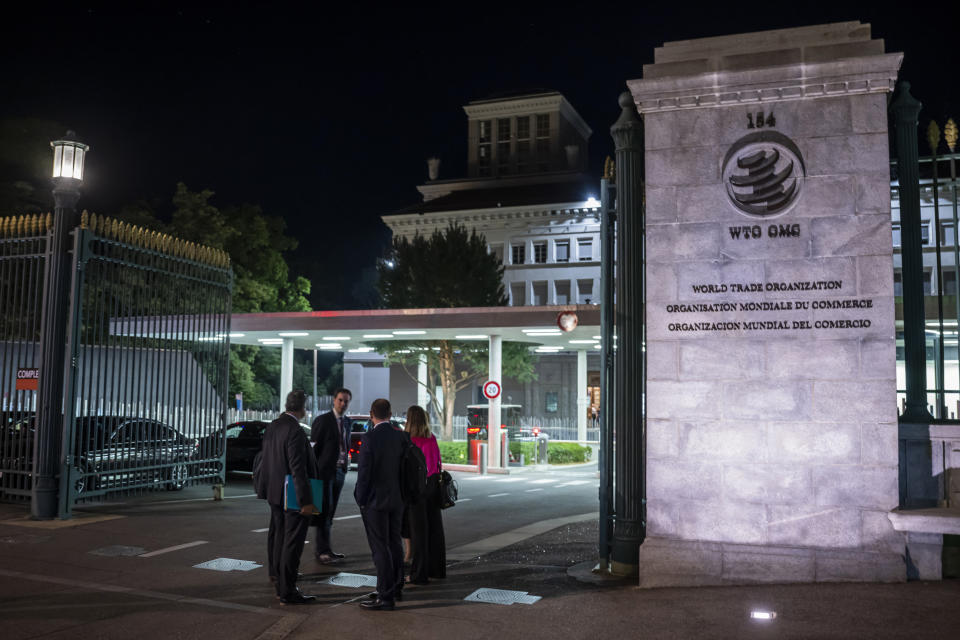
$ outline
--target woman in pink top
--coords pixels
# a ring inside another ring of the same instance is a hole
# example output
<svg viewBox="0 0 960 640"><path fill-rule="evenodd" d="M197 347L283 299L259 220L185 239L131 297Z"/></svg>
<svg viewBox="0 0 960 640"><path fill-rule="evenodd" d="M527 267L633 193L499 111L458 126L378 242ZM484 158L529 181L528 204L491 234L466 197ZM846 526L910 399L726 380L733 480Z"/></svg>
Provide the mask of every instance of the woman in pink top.
<svg viewBox="0 0 960 640"><path fill-rule="evenodd" d="M429 578L445 578L445 542L440 505L440 478L441 464L439 448L435 437L431 433L426 413L421 406L413 406L408 409L405 429L410 435L412 442L422 450L425 458L428 477L426 492L418 501L407 507L407 522L410 534L411 564L410 575L407 581L412 584L426 584Z"/></svg>

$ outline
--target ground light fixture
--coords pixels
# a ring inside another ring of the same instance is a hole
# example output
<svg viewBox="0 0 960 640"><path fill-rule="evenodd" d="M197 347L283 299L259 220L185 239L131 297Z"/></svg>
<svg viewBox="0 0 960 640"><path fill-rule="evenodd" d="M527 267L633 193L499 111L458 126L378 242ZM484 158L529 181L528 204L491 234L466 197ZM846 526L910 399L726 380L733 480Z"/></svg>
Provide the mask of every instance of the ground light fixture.
<svg viewBox="0 0 960 640"><path fill-rule="evenodd" d="M52 178L72 178L82 182L83 177L84 163L85 156L89 146L75 140L76 133L69 130L62 139L50 142L50 144L54 151L54 156Z"/></svg>
<svg viewBox="0 0 960 640"><path fill-rule="evenodd" d="M750 613L750 618L756 620L767 621L775 619L777 615L775 611L759 610L752 610Z"/></svg>
<svg viewBox="0 0 960 640"><path fill-rule="evenodd" d="M257 341L264 345L279 345L283 344L283 338L262 338Z"/></svg>
<svg viewBox="0 0 960 640"><path fill-rule="evenodd" d="M335 343L330 342L326 343L316 343L316 347L320 349L333 350L338 350L342 348L342 345L339 343Z"/></svg>

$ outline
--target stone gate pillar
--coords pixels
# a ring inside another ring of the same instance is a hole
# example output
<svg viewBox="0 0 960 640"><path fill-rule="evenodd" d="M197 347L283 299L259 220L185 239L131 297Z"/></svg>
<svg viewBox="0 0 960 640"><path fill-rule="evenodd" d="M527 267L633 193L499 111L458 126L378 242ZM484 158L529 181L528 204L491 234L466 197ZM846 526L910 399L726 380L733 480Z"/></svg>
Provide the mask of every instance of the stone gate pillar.
<svg viewBox="0 0 960 640"><path fill-rule="evenodd" d="M885 53L883 41L871 39L869 25L849 22L669 43L656 50L655 63L644 67L642 79L627 82L645 124L647 291L647 540L639 550L641 586L852 580L904 581L903 541L886 516L898 503L897 422L887 103L903 55Z"/></svg>

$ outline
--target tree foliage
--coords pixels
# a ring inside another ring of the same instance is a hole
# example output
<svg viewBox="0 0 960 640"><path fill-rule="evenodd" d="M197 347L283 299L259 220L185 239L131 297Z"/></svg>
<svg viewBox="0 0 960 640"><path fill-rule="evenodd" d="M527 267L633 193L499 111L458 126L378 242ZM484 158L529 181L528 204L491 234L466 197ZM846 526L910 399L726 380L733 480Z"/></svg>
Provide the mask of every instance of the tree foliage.
<svg viewBox="0 0 960 640"><path fill-rule="evenodd" d="M211 202L215 192L209 190L191 191L184 183L178 183L171 200L172 210L169 223L162 223L153 204L143 202L133 203L122 208L119 219L226 251L230 254L234 275L232 309L234 313L291 311L309 311L310 282L301 276L291 279L284 253L296 248L297 240L285 235L285 223L282 218L267 216L259 206L247 204L229 206L221 210ZM277 406L279 389L280 350L235 344L231 348L229 394L243 393L245 406L253 408L271 408Z"/></svg>
<svg viewBox="0 0 960 640"><path fill-rule="evenodd" d="M412 239L398 238L394 240L392 256L378 265L378 286L384 306L388 308L434 308L504 306L507 302L503 281L503 265L499 258L487 251L485 239L474 231L468 232L463 226L452 224L443 231L435 231L429 238L416 234ZM442 407L443 439L451 440L456 394L469 386L488 371L488 346L487 342L446 340L377 342L373 346L386 358L385 365L398 364L417 382L417 367L423 359L427 365L427 392L434 407ZM504 342L502 346L502 374L523 382L535 379L534 358L528 344ZM436 387L442 388L442 398L437 398Z"/></svg>
<svg viewBox="0 0 960 640"><path fill-rule="evenodd" d="M469 232L461 225L452 223L444 230L437 230L429 237L418 234L411 239L403 237L394 240L391 258L378 263L378 287L384 308L442 308L504 306L508 300L503 283L504 268L499 258L488 252L485 238L474 231Z"/></svg>

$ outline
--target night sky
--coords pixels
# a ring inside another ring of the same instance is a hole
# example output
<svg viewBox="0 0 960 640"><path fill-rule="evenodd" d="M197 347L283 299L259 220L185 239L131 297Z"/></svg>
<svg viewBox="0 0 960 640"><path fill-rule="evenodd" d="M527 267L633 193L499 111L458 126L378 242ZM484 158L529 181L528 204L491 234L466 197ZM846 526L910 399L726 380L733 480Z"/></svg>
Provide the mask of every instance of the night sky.
<svg viewBox="0 0 960 640"><path fill-rule="evenodd" d="M887 50L907 53L901 73L925 107L920 121L960 116L960 90L954 79L956 63L954 19L904 2L899 10L765 1L715 4L707 10L682 2L634 2L628 7L537 5L448 4L430 9L334 3L184 6L144 9L75 4L65 7L41 3L3 11L0 24L0 119L31 117L56 121L91 146L81 207L110 215L126 203L142 199L169 201L178 180L194 190L213 189L217 206L251 201L285 220L301 246L289 259L295 270L315 281L314 307L356 307L350 285L362 267L373 265L390 236L378 216L419 201L416 185L426 181L426 157L441 156L441 179L465 174L466 118L461 105L497 92L523 88L547 88L561 91L594 130L590 148L591 171L599 177L604 157L614 151L608 131L618 114L617 96L664 41L849 20L871 22L874 37L885 38Z"/></svg>

